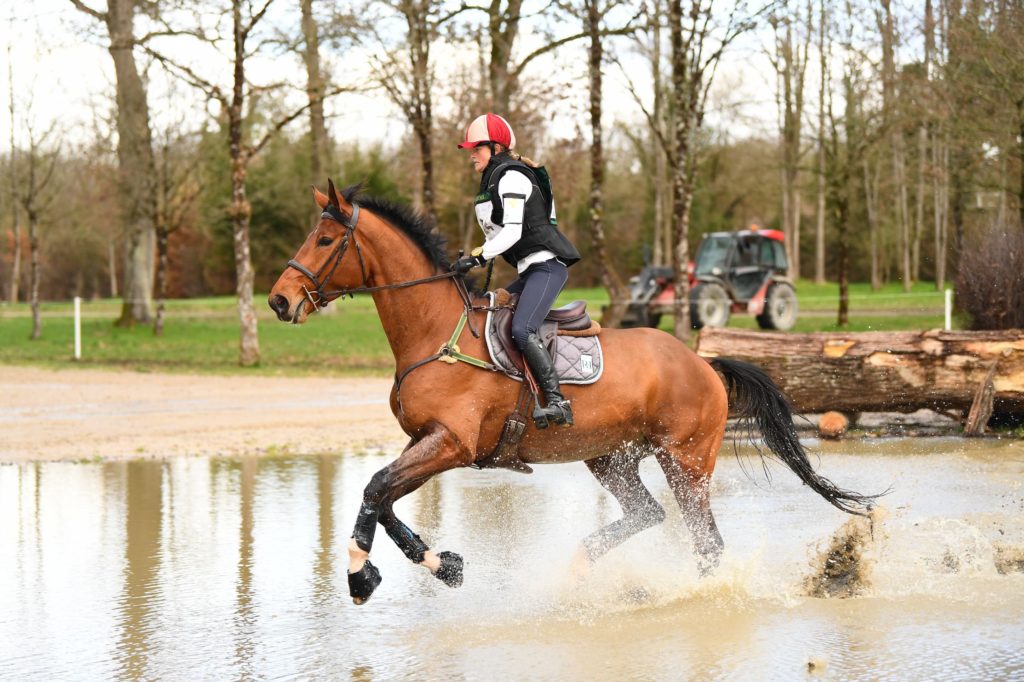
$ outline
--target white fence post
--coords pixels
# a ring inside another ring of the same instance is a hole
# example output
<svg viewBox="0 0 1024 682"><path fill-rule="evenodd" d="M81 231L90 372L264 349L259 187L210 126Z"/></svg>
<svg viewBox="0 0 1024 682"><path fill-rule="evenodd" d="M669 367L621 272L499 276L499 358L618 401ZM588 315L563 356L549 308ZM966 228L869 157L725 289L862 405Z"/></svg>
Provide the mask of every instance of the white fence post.
<svg viewBox="0 0 1024 682"><path fill-rule="evenodd" d="M76 361L81 359L81 298L75 295L74 300L74 358Z"/></svg>
<svg viewBox="0 0 1024 682"><path fill-rule="evenodd" d="M953 290L950 288L946 288L944 294L945 292L945 330L951 330L952 314Z"/></svg>

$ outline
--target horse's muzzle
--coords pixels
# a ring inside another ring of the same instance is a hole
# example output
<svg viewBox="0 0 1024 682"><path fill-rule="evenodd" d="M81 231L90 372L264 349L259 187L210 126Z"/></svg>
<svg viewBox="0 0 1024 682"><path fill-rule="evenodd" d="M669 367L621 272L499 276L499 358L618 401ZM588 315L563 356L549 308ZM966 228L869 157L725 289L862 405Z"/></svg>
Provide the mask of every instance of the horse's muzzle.
<svg viewBox="0 0 1024 682"><path fill-rule="evenodd" d="M290 307L288 299L282 295L278 294L272 295L268 298L268 303L270 307L276 314L279 320L286 322L292 321L289 315L289 307Z"/></svg>

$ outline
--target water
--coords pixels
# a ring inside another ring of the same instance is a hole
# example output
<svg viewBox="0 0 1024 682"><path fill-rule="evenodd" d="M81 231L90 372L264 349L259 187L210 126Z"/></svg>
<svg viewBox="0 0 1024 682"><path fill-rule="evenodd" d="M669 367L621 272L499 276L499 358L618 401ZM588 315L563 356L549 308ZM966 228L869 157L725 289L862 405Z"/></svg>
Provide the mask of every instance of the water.
<svg viewBox="0 0 1024 682"><path fill-rule="evenodd" d="M300 678L375 680L440 678L463 679L1024 679L1024 573L997 571L995 554L1024 550L1024 443L1020 442L903 439L820 444L822 472L844 486L866 493L893 486L880 519L858 553L866 579L854 599L808 598L806 583L832 535L849 521L778 466L769 487L755 459L745 461L758 475L751 481L726 447L715 476L712 503L727 549L717 575L699 580L685 529L655 462L644 462L644 478L670 513L666 524L636 536L599 563L590 577L576 583L567 569L578 539L619 515L617 506L581 464L540 466L532 477L506 472L451 471L396 505L399 515L437 549L458 550L466 559L466 584L454 591L408 562L381 531L373 555L385 581L367 605L354 607L347 596L344 550L364 484L394 453L249 459L184 458L110 463L42 463L0 466L0 679L28 680L125 678L166 680Z"/></svg>

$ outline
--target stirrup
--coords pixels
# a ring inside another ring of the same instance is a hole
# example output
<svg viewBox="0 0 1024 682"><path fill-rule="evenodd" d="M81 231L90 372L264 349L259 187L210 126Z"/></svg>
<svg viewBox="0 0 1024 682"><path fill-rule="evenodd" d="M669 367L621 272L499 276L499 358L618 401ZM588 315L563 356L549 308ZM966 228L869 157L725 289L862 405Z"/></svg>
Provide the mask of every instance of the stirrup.
<svg viewBox="0 0 1024 682"><path fill-rule="evenodd" d="M564 399L560 401L549 403L545 408L536 407L532 415L537 429L544 429L553 424L569 427L573 425L573 415L571 405L569 401Z"/></svg>

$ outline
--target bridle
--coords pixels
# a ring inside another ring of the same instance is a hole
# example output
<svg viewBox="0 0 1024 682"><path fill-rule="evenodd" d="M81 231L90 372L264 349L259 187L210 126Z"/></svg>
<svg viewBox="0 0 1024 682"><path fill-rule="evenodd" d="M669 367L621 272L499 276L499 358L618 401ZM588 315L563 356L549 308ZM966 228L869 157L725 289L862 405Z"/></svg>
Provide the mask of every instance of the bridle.
<svg viewBox="0 0 1024 682"><path fill-rule="evenodd" d="M315 288L311 289L304 284L302 285L306 298L313 306L315 310L319 310L338 298L351 297L358 293L367 293L381 290L403 288L439 280L457 277L458 273L451 271L415 280L378 286L367 286L368 278L361 248L356 238L356 228L359 217L360 206L352 201L352 213L347 219L333 203L324 207L321 217L335 221L346 229L346 234L330 254L324 264L315 274L305 266L294 259L288 261L287 266L296 269L310 280ZM325 292L325 286L329 282L340 265L350 245L354 245L358 257L362 279L362 286ZM295 314L296 319L302 306L297 306ZM468 301L468 293L463 296L464 302ZM461 294L465 289L464 285L459 288ZM456 282L462 282L460 277Z"/></svg>
<svg viewBox="0 0 1024 682"><path fill-rule="evenodd" d="M360 209L357 203L353 202L351 216L346 218L336 206L329 204L324 208L321 217L335 221L345 228L346 234L328 257L323 266L315 273L294 259L288 261L287 266L296 269L310 280L315 288L311 289L302 284L307 299L317 310L328 305L331 301L358 293L366 293L384 290L404 288L445 279L452 279L463 303L464 311L451 338L435 353L413 364L396 374L395 385L399 414L403 413L401 399L401 389L404 379L414 370L436 360L442 360L449 363L460 361L494 372L501 371L497 366L461 353L457 344L464 327L468 326L473 337L480 338L480 333L473 320L472 312L494 310L505 306L482 306L474 305L463 276L455 270L409 281L376 286L367 286L368 278L361 248L356 238L356 230ZM363 284L358 287L328 291L324 289L341 263L350 245L354 245L359 261ZM297 320L303 306L297 306L292 322ZM491 273L489 269L487 279L489 284Z"/></svg>

